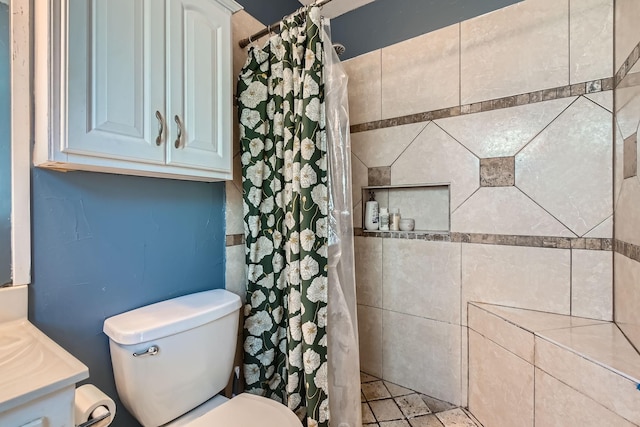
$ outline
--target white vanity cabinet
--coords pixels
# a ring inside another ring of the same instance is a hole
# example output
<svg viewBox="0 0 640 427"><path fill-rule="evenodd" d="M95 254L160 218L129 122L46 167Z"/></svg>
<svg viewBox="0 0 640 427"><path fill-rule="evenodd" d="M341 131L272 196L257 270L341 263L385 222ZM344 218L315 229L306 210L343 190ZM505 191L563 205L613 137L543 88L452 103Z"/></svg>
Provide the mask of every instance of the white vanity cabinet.
<svg viewBox="0 0 640 427"><path fill-rule="evenodd" d="M35 4L35 41L36 140L33 163L37 166L67 170L81 170L205 181L232 179L232 86L231 14L242 7L231 0L52 0Z"/></svg>

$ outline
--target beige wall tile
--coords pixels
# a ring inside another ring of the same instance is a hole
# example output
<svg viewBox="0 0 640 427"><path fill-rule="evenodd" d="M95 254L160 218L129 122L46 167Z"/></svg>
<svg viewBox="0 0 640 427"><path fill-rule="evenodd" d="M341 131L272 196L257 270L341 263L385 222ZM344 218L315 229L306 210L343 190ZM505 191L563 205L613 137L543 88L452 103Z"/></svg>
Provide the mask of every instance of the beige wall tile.
<svg viewBox="0 0 640 427"><path fill-rule="evenodd" d="M637 348L640 347L640 324L636 324L616 323L620 329L634 346Z"/></svg>
<svg viewBox="0 0 640 427"><path fill-rule="evenodd" d="M613 49L613 2L609 0L581 0L570 2L570 83L576 83L610 77L614 74L612 61Z"/></svg>
<svg viewBox="0 0 640 427"><path fill-rule="evenodd" d="M449 231L449 211L450 207L449 194L449 189L445 186L440 187L433 187L397 189L393 191L389 191L389 197L388 208L398 208L402 218L413 218L415 221L415 230Z"/></svg>
<svg viewBox="0 0 640 427"><path fill-rule="evenodd" d="M478 420L485 426L498 427L533 427L534 412L534 367L530 364L470 329L469 334L469 409Z"/></svg>
<svg viewBox="0 0 640 427"><path fill-rule="evenodd" d="M615 127L615 153L614 176L614 205L616 208L618 204L624 178L624 142L620 128L617 121L617 117L616 116Z"/></svg>
<svg viewBox="0 0 640 427"><path fill-rule="evenodd" d="M431 242L419 240L391 239L383 239L383 250L384 254L382 266L383 288L383 305L384 309L460 325L460 243Z"/></svg>
<svg viewBox="0 0 640 427"><path fill-rule="evenodd" d="M368 169L364 163L356 156L353 153L351 156L351 161L352 169L351 167L352 177L352 200L354 206L362 202L362 187L367 186L368 184Z"/></svg>
<svg viewBox="0 0 640 427"><path fill-rule="evenodd" d="M516 156L516 186L579 236L583 235L612 214L612 172L611 113L583 98L579 99L563 113Z"/></svg>
<svg viewBox="0 0 640 427"><path fill-rule="evenodd" d="M373 375L377 377L382 377L382 361L383 351L382 332L383 310L362 305L358 305L357 308L359 341L360 361L361 370L366 373Z"/></svg>
<svg viewBox="0 0 640 427"><path fill-rule="evenodd" d="M450 192L451 210L455 209L479 187L479 159L434 123L430 123L392 165L391 178L392 185L411 184L442 183L450 183Z"/></svg>
<svg viewBox="0 0 640 427"><path fill-rule="evenodd" d="M505 157L514 155L576 99L574 97L561 99L472 114L442 119L434 121L443 129L480 158Z"/></svg>
<svg viewBox="0 0 640 427"><path fill-rule="evenodd" d="M613 237L613 216L611 216L595 227L584 236L588 238L609 238L609 239Z"/></svg>
<svg viewBox="0 0 640 427"><path fill-rule="evenodd" d="M520 357L529 363L534 364L534 334L516 325L507 321L471 304L468 306L468 322L469 328L473 330Z"/></svg>
<svg viewBox="0 0 640 427"><path fill-rule="evenodd" d="M575 234L524 194L517 187L482 187L476 192L457 209L451 214L451 230L455 232L480 233L514 235L575 237Z"/></svg>
<svg viewBox="0 0 640 427"><path fill-rule="evenodd" d="M598 402L607 408L634 423L640 424L640 399L640 393L635 391L636 383L590 361L583 357L560 347L540 337L536 337L536 345L535 350L536 366L564 383Z"/></svg>
<svg viewBox="0 0 640 427"><path fill-rule="evenodd" d="M349 78L349 116L351 124L356 124L379 120L381 119L381 50L376 50L342 62L346 73Z"/></svg>
<svg viewBox="0 0 640 427"><path fill-rule="evenodd" d="M640 37L637 31L637 20L640 15L640 3L635 0L616 0L615 5L615 71L617 71L627 58L634 48L640 41Z"/></svg>
<svg viewBox="0 0 640 427"><path fill-rule="evenodd" d="M404 41L382 49L382 118L390 118L459 105L459 25L457 24Z"/></svg>
<svg viewBox="0 0 640 427"><path fill-rule="evenodd" d="M406 125L355 133L351 133L351 145L352 153L356 155L367 167L377 167L390 166L426 127L426 123L415 123Z"/></svg>
<svg viewBox="0 0 640 427"><path fill-rule="evenodd" d="M355 206L353 210L353 227L356 228L362 228L363 226L362 221L363 217L362 202L358 202Z"/></svg>
<svg viewBox="0 0 640 427"><path fill-rule="evenodd" d="M461 327L461 394L461 398L460 407L468 407L469 379L469 329L466 327Z"/></svg>
<svg viewBox="0 0 640 427"><path fill-rule="evenodd" d="M461 347L459 326L384 310L384 328L383 357L384 363L383 378L388 381L405 386L419 392L456 405L460 404L460 355Z"/></svg>
<svg viewBox="0 0 640 427"><path fill-rule="evenodd" d="M568 85L569 67L568 0L527 0L461 23L461 90L462 104L471 103L549 88Z"/></svg>
<svg viewBox="0 0 640 427"><path fill-rule="evenodd" d="M483 302L562 314L569 314L570 308L570 250L524 247L471 244L462 244L462 289L463 321L465 317L466 304L470 301Z"/></svg>
<svg viewBox="0 0 640 427"><path fill-rule="evenodd" d="M263 29L266 24L262 23L256 19L250 14L244 10L242 10L232 15L232 36L233 40L232 44L233 50L233 72L234 76L237 76L247 60L247 48L240 48L238 42ZM257 45L262 46L267 39L266 36L256 41Z"/></svg>
<svg viewBox="0 0 640 427"><path fill-rule="evenodd" d="M244 225L243 202L242 194L232 182L227 181L225 184L225 217L226 227L225 231L226 235L240 234L244 234Z"/></svg>
<svg viewBox="0 0 640 427"><path fill-rule="evenodd" d="M535 421L538 426L558 426L565 425L569 422L573 425L583 427L599 427L604 426L633 427L634 425L602 406L597 402L571 388L539 369L535 371Z"/></svg>
<svg viewBox="0 0 640 427"><path fill-rule="evenodd" d="M226 247L225 279L225 289L226 289L240 296L243 302L245 301L246 289L246 281L245 245Z"/></svg>
<svg viewBox="0 0 640 427"><path fill-rule="evenodd" d="M616 90L615 100L616 116L616 120L618 124L621 138L625 139L638 131L640 116L640 86L636 85L628 87L619 86Z"/></svg>
<svg viewBox="0 0 640 427"><path fill-rule="evenodd" d="M572 302L571 315L609 321L613 321L613 252L605 251L572 250L572 288L571 296Z"/></svg>
<svg viewBox="0 0 640 427"><path fill-rule="evenodd" d="M358 304L382 308L382 273L383 269L382 238L364 237L355 237L354 243L355 249L355 267L357 300Z"/></svg>
<svg viewBox="0 0 640 427"><path fill-rule="evenodd" d="M614 257L615 279L614 293L615 321L622 323L640 326L640 310L637 309L640 307L640 263L625 256L615 252Z"/></svg>
<svg viewBox="0 0 640 427"><path fill-rule="evenodd" d="M607 90L609 91L598 92L584 95L584 96L610 112L613 112L613 90Z"/></svg>
<svg viewBox="0 0 640 427"><path fill-rule="evenodd" d="M615 216L615 237L620 240L640 246L640 221L638 221L638 208L640 205L640 179L637 177L633 177L624 180L618 202L616 207Z"/></svg>

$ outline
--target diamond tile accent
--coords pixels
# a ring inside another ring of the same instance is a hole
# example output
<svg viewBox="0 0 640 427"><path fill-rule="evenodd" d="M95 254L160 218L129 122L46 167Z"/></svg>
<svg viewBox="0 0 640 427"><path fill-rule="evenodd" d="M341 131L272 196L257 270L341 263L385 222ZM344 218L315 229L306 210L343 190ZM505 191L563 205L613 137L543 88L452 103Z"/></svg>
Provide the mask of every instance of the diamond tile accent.
<svg viewBox="0 0 640 427"><path fill-rule="evenodd" d="M427 123L414 123L406 125L355 133L351 133L351 144L352 152L368 167L378 167L391 165L405 149L425 127Z"/></svg>
<svg viewBox="0 0 640 427"><path fill-rule="evenodd" d="M447 182L451 182L450 191L451 209L455 209L479 187L479 159L434 123L430 123L392 165L391 179L392 185ZM451 165L457 165L453 169Z"/></svg>
<svg viewBox="0 0 640 427"><path fill-rule="evenodd" d="M530 199L517 188L513 187L499 187L491 188L485 187L480 189L451 215L451 231L456 232L498 234L504 235L549 236L576 237L573 233L556 219Z"/></svg>
<svg viewBox="0 0 640 427"><path fill-rule="evenodd" d="M516 186L524 192L580 237L611 215L612 211L611 204L612 172L611 113L583 98L580 98L516 156Z"/></svg>
<svg viewBox="0 0 640 427"><path fill-rule="evenodd" d="M387 186L391 184L391 167L376 167L374 168L369 168L368 173L368 186Z"/></svg>
<svg viewBox="0 0 640 427"><path fill-rule="evenodd" d="M497 158L492 158L480 159L480 183L481 187L502 187L515 185L515 157L499 157Z"/></svg>
<svg viewBox="0 0 640 427"><path fill-rule="evenodd" d="M554 119L577 98L573 97L495 110L475 114L437 120L437 124L480 158L502 157L513 156L537 134Z"/></svg>

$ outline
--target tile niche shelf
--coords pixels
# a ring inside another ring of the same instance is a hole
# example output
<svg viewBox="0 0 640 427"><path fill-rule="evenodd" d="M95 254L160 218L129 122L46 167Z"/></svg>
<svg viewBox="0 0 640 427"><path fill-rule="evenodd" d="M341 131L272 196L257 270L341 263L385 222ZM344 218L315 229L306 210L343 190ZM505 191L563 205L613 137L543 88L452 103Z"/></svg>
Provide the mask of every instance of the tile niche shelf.
<svg viewBox="0 0 640 427"><path fill-rule="evenodd" d="M364 227L365 221L366 203L370 198L370 193L373 192L375 200L379 203L379 207L388 207L390 212L392 208L398 208L402 218L412 218L416 221L414 233L450 233L450 183L435 183L433 184L374 186L368 186L362 187L363 205L363 233L386 233L386 231L374 230L368 230Z"/></svg>

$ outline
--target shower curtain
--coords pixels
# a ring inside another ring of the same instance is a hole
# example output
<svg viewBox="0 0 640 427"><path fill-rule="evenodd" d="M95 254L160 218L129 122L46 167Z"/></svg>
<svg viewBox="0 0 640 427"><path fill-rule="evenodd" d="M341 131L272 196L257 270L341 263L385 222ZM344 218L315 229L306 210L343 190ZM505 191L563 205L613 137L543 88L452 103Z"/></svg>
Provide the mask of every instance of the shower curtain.
<svg viewBox="0 0 640 427"><path fill-rule="evenodd" d="M348 127L346 111L346 77L333 53L322 23L318 7L309 7L283 20L280 34L272 36L263 48L250 46L247 61L238 79L238 110L242 151L243 193L248 281L244 333L244 373L247 391L269 397L285 404L308 426L357 427L361 426L359 372L353 255Z"/></svg>

